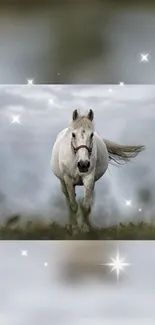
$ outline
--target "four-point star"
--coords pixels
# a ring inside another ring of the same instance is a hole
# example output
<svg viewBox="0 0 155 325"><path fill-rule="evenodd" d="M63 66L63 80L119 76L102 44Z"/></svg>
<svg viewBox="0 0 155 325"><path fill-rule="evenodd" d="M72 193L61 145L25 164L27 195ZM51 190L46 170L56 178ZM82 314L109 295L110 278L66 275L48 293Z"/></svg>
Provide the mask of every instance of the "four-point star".
<svg viewBox="0 0 155 325"><path fill-rule="evenodd" d="M110 258L112 262L106 263L101 265L106 265L110 267L111 267L110 273L114 271L116 271L117 278L117 282L119 279L120 271L124 271L124 267L128 266L131 264L124 262L124 258L120 258L119 251L117 251L117 253L116 258L110 257Z"/></svg>
<svg viewBox="0 0 155 325"><path fill-rule="evenodd" d="M126 206L131 206L131 200L126 200L125 205Z"/></svg>
<svg viewBox="0 0 155 325"><path fill-rule="evenodd" d="M28 79L28 81L27 79L28 85L33 85L34 81L33 83L33 79Z"/></svg>
<svg viewBox="0 0 155 325"><path fill-rule="evenodd" d="M21 250L21 255L23 256L27 256L27 250Z"/></svg>
<svg viewBox="0 0 155 325"><path fill-rule="evenodd" d="M149 62L148 55L149 57L149 53L146 54L142 54L141 52L141 58L140 62Z"/></svg>
<svg viewBox="0 0 155 325"><path fill-rule="evenodd" d="M12 125L14 123L20 123L19 118L19 116L13 116L12 119L12 123L11 121Z"/></svg>

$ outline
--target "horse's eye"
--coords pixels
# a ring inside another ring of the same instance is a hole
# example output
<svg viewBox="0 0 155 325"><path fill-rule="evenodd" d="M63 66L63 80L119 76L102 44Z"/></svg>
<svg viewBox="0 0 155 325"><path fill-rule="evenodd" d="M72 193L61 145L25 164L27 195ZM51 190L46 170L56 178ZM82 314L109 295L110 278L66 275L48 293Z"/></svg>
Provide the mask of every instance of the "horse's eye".
<svg viewBox="0 0 155 325"><path fill-rule="evenodd" d="M91 133L90 138L92 139L94 135L94 133Z"/></svg>
<svg viewBox="0 0 155 325"><path fill-rule="evenodd" d="M72 137L75 138L75 133L72 133Z"/></svg>

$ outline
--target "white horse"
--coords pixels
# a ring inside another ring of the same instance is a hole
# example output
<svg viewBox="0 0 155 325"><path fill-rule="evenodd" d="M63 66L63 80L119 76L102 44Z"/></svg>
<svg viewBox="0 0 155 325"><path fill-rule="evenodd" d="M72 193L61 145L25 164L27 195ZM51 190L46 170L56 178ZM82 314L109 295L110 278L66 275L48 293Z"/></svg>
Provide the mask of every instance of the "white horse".
<svg viewBox="0 0 155 325"><path fill-rule="evenodd" d="M69 211L69 226L77 231L79 211L82 219L81 228L88 230L91 228L89 217L92 208L95 182L101 178L107 170L109 162L112 160L119 164L119 161L128 162L140 152L144 150L144 146L140 145L136 146L125 146L117 144L107 140L103 140L97 132L95 132L93 122L94 114L91 109L87 115L80 115L77 110L74 110L72 117L72 121L68 128L65 129L58 134L56 141L53 147L51 160L52 170L56 177L60 180L61 188L66 200ZM75 186L84 186L84 196L82 201L77 202L76 199Z"/></svg>

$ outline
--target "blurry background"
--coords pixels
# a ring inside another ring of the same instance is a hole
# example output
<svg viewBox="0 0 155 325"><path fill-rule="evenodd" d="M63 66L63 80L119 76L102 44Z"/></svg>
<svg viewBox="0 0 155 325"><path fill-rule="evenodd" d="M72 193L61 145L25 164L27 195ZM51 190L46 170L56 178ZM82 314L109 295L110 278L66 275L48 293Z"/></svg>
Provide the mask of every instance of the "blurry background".
<svg viewBox="0 0 155 325"><path fill-rule="evenodd" d="M46 0L37 2L35 1L13 1L0 1L0 84L9 84L14 83L23 84L27 83L27 79L33 79L36 84L55 83L117 83L122 80L126 83L155 83L155 44L154 40L155 30L155 5L153 1L141 1L97 0L78 0L58 1ZM144 62L140 63L140 53L149 54L149 62Z"/></svg>
<svg viewBox="0 0 155 325"><path fill-rule="evenodd" d="M155 144L154 130L155 120L154 104L155 100L155 86L137 85L114 86L98 85L77 85L27 86L0 86L0 99L1 105L0 118L0 216L2 221L14 213L18 213L27 216L33 220L40 215L44 222L47 218L64 223L67 221L67 210L65 201L60 188L59 180L53 175L50 164L51 154L56 137L61 130L67 127L72 117L73 109L78 108L83 113L92 108L95 114L95 128L102 137L119 143L133 145L142 144L146 146L146 150L130 163L118 168L110 165L106 173L96 184L96 195L93 216L93 221L97 226L114 224L128 220L136 222L139 220L154 221L155 213L155 177L154 164L155 154L154 150ZM83 188L77 188L78 197L83 195ZM125 203L131 200L131 206ZM18 118L19 124L15 119Z"/></svg>
<svg viewBox="0 0 155 325"><path fill-rule="evenodd" d="M99 325L103 324L114 325L112 324L152 325L155 318L154 300L155 290L154 274L155 272L155 260L152 254L155 244L154 242L116 242L109 242L105 243L101 241L93 244L88 242L46 241L35 242L29 241L0 241L0 254L1 258L0 269L0 320L2 325L40 325L44 324L49 325ZM110 272L112 267L99 265L99 260L93 256L89 261L89 266L83 277L82 266L86 249L90 252L89 256L91 257L91 250L100 256L100 263L107 263L112 262L110 256L115 259L118 249L120 258L124 258L124 262L129 263L119 275L124 277L117 282L116 271ZM78 286L76 281L67 281L64 275L64 265L71 265L72 261L76 261L78 281ZM90 275L90 270L97 265L100 270L101 278L96 271ZM23 255L23 251L27 251L27 256Z"/></svg>
<svg viewBox="0 0 155 325"><path fill-rule="evenodd" d="M51 1L45 0L41 2L0 0L0 84L26 84L28 79L34 79L35 84L56 83L118 83L122 80L126 83L154 83L155 79L155 6L154 1L147 1L89 0ZM93 286L88 280L75 289L63 276L63 259L64 241L59 253L54 246L58 243L4 242L0 242L0 321L3 325L52 324L93 325L104 324L145 324L154 324L154 261L153 257L154 243L148 242L122 242L120 252L125 254L128 261L134 264L127 271L123 284L110 286L109 274L104 283L96 275ZM50 119L48 132L47 125L51 112L43 117L45 110L41 110L54 92L49 91L40 99L41 88L34 99L34 92L26 95L32 97L31 105L25 95L18 99L22 88L14 90L14 96L9 96L10 91L1 91L0 106L0 180L0 214L4 216L16 211L35 213L37 208L46 207L48 213L53 207L54 213L60 205L60 196L56 194L55 204L47 195L56 184L48 165L51 150L56 132L66 125L73 107L66 100L69 108L61 123L62 110L52 110L53 125ZM96 124L98 129L105 136L115 140L142 141L147 144L147 154L137 158L135 165L126 167L125 172L115 170L113 180L117 180L112 191L110 179L104 180L102 190L108 207L114 207L114 218L118 212L112 195L117 193L117 200L123 208L123 218L127 214L131 215L131 209L127 210L124 205L125 198L136 198L136 211L145 203L145 213L154 210L154 172L153 168L154 156L153 148L154 144L154 124L153 107L154 97L149 101L147 95L143 105L140 99L145 89L140 89L134 103L130 92L126 98L130 106L119 115L118 107L124 105L119 97L117 104L117 113L112 112L114 119L108 121L108 112L104 112L105 125L99 124L102 118L95 105ZM72 258L80 263L74 247L72 255L66 247L64 267L72 265ZM21 118L22 126L14 123L9 129L13 114L23 114L23 106L26 110ZM149 54L149 62L140 62L141 53ZM115 256L116 248L113 244L106 252ZM28 249L28 257L21 256L21 249ZM131 115L131 105L138 116ZM56 95L57 109L61 102L61 95L59 102ZM29 106L33 107L33 113L28 113ZM35 115L36 103L40 113ZM126 111L130 120L125 122ZM110 205L109 192L113 204ZM139 192L139 199L134 195ZM97 105L101 102L95 98ZM144 111L141 116L141 105ZM104 285L108 280L108 288ZM79 281L83 282L80 274Z"/></svg>

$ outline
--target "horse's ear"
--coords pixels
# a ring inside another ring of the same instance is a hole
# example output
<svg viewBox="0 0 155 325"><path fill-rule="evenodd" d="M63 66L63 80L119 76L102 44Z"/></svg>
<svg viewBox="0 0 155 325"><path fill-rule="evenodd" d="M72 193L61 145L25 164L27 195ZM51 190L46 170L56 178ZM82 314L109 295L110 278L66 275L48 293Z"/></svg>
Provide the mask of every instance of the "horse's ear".
<svg viewBox="0 0 155 325"><path fill-rule="evenodd" d="M91 108L87 116L89 120L90 119L92 122L94 118L94 113L92 109Z"/></svg>
<svg viewBox="0 0 155 325"><path fill-rule="evenodd" d="M77 109L73 111L73 113L72 117L73 121L77 119L78 115L78 113Z"/></svg>

